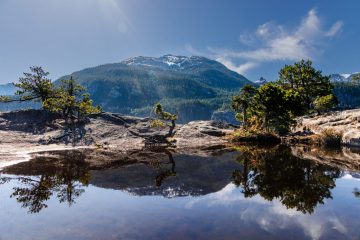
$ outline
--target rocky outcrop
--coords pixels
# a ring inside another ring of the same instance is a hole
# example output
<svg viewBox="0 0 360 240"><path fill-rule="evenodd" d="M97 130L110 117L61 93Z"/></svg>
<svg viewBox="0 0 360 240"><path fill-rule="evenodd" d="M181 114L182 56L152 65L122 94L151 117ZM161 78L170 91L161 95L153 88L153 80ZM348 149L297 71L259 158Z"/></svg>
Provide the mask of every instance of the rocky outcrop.
<svg viewBox="0 0 360 240"><path fill-rule="evenodd" d="M297 120L298 124L296 126L293 130L295 132L303 132L305 128L306 130L316 134L321 134L322 131L326 129L331 129L342 133L342 142L344 145L351 146L360 147L360 109L356 109L354 110L350 110L333 112L326 114L318 116L308 117L302 117Z"/></svg>
<svg viewBox="0 0 360 240"><path fill-rule="evenodd" d="M231 133L235 130L236 126L228 124L222 122L212 121L194 121L179 127L175 134L174 138L178 147L189 147L193 146L194 147L202 146L219 145L224 144L228 141L223 137Z"/></svg>
<svg viewBox="0 0 360 240"><path fill-rule="evenodd" d="M220 145L226 143L224 136L233 131L234 126L214 121L196 121L183 125L179 125L175 128L173 138L166 139L169 130L169 126L161 127L151 127L152 119L126 116L110 113L104 113L91 115L86 123L69 124L60 119L56 116L41 110L25 110L21 111L4 113L0 113L0 145L1 143L0 155L4 161L14 159L21 159L25 160L29 159L29 154L44 151L58 150L80 148L99 148L107 151L120 152L124 152L140 150L148 145L159 144L172 145L178 148L201 147Z"/></svg>

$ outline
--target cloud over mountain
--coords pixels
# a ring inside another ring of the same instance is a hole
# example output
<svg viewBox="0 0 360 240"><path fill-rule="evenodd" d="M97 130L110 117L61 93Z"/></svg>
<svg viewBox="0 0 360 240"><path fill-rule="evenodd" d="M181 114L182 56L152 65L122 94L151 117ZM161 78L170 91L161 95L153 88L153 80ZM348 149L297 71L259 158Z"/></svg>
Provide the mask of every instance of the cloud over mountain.
<svg viewBox="0 0 360 240"><path fill-rule="evenodd" d="M209 54L222 63L230 69L242 74L251 69L256 67L265 62L284 61L290 60L295 61L303 59L317 59L325 51L325 43L330 39L339 34L343 26L343 21L337 21L327 28L325 27L323 22L315 9L311 9L298 25L290 28L272 21L267 22L258 26L256 30L252 33L244 33L240 35L240 40L243 50L234 50L226 48L208 48ZM240 64L236 63L243 62Z"/></svg>

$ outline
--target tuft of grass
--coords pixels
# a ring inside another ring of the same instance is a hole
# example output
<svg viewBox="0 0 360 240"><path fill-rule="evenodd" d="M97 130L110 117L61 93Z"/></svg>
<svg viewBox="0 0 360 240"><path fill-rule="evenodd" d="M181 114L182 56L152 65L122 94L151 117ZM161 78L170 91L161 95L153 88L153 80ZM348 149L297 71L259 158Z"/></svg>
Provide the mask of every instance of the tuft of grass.
<svg viewBox="0 0 360 240"><path fill-rule="evenodd" d="M166 124L162 121L158 119L155 119L151 121L150 126L150 127L155 128L161 128L166 126Z"/></svg>
<svg viewBox="0 0 360 240"><path fill-rule="evenodd" d="M271 132L256 130L250 130L240 129L234 133L232 137L232 142L239 143L259 143L264 144L275 145L281 142L281 139L275 134Z"/></svg>
<svg viewBox="0 0 360 240"><path fill-rule="evenodd" d="M321 146L328 147L339 147L341 146L343 133L330 128L326 129L324 129L314 140L316 144Z"/></svg>

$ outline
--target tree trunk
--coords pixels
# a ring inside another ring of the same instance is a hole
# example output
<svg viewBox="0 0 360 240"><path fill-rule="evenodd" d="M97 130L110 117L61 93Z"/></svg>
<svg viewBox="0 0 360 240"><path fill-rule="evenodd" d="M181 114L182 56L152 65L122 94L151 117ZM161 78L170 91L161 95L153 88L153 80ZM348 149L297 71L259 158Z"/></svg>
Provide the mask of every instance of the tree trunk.
<svg viewBox="0 0 360 240"><path fill-rule="evenodd" d="M171 120L171 125L169 131L169 132L166 137L171 137L173 135L173 131L175 127L175 121L173 120Z"/></svg>
<svg viewBox="0 0 360 240"><path fill-rule="evenodd" d="M243 125L244 129L246 129L248 125L247 114L247 110L248 109L244 108L243 113Z"/></svg>

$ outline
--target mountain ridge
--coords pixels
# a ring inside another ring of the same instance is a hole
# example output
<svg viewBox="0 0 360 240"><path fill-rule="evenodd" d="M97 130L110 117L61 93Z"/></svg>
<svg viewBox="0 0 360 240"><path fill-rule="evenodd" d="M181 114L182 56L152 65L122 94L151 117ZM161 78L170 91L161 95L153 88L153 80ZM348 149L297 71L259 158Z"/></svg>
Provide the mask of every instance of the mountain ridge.
<svg viewBox="0 0 360 240"><path fill-rule="evenodd" d="M230 108L231 97L245 84L250 84L258 86L268 82L264 77L254 82L228 68L219 62L200 56L184 56L167 54L159 57L138 56L126 59L117 63L109 63L83 69L64 76L56 80L54 84L59 84L59 80L73 77L81 84L85 86L92 97L96 105L101 105L105 111L115 112L123 114L145 117L153 116L153 107L155 103L161 102L166 110L179 115L179 122L184 123L195 120L224 120L231 123L237 123ZM351 78L357 73L350 74L331 74L330 79L335 85L335 93L339 99L341 108L352 108L360 106L360 100L357 96L358 92L358 87L352 84ZM0 111L5 111L39 107L38 103L22 103L0 104ZM17 89L11 84L0 85L0 95L12 95Z"/></svg>
<svg viewBox="0 0 360 240"><path fill-rule="evenodd" d="M328 75L330 76L330 81L335 82L350 82L352 81L354 76L358 74L359 74L359 72L356 72L352 73L344 73L340 74L336 73Z"/></svg>
<svg viewBox="0 0 360 240"><path fill-rule="evenodd" d="M211 119L212 114L217 111L223 109L230 110L229 104L231 96L246 84L256 85L243 76L230 70L217 61L198 56L177 56L168 54L160 57L148 57L140 56L127 59L118 63L105 64L94 67L81 70L60 78L56 82L62 79L73 77L81 84L87 88L93 99L95 104L99 104L107 111L115 112L143 117L151 115L155 103L161 102L167 110L179 114L179 122L188 122L194 120L204 120Z"/></svg>

